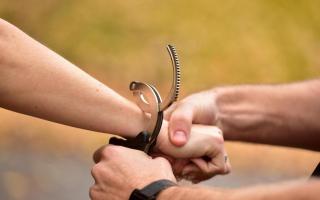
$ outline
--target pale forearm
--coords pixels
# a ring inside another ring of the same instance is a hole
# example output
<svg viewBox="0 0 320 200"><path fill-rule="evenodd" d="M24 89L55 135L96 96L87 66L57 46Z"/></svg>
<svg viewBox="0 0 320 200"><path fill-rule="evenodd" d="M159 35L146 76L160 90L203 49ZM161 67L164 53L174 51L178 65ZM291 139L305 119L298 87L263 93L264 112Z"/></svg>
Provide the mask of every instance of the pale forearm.
<svg viewBox="0 0 320 200"><path fill-rule="evenodd" d="M279 184L258 186L239 189L224 189L216 188L194 187L174 187L167 189L160 193L158 200L172 199L181 200L191 200L195 199L202 200L248 200L275 200L279 199L284 200L306 200L304 199L314 200L318 199L320 195L319 186L320 188L320 181L315 181L314 181Z"/></svg>
<svg viewBox="0 0 320 200"><path fill-rule="evenodd" d="M134 135L143 129L145 120L144 116L138 107L121 96L74 65L55 53L31 38L15 27L3 21L0 21L0 74L1 78L0 85L0 106L11 110L64 124L96 131L112 133L125 136Z"/></svg>
<svg viewBox="0 0 320 200"><path fill-rule="evenodd" d="M320 105L319 101L320 93L320 80L315 80L298 83L285 85L270 85L242 86L219 88L216 91L217 112L216 121L218 125L224 132L225 139L230 140L237 140L261 143L282 145L307 148L316 150L320 150L320 124L317 122L320 117Z"/></svg>

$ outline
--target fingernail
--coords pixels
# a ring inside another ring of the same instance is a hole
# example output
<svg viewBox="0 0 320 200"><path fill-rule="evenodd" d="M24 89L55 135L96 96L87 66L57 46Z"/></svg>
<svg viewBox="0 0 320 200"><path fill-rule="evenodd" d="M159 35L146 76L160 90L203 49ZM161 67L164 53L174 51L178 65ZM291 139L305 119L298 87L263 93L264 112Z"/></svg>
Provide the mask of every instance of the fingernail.
<svg viewBox="0 0 320 200"><path fill-rule="evenodd" d="M186 141L187 137L186 139L186 133L183 131L176 131L175 133L174 131L174 136L175 140L184 141L182 142Z"/></svg>

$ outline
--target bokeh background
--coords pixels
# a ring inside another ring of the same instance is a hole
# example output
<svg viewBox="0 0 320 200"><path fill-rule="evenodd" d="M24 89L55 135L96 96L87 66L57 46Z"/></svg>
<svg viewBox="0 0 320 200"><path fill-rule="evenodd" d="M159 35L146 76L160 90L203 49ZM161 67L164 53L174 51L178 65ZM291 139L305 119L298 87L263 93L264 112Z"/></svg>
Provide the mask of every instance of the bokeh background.
<svg viewBox="0 0 320 200"><path fill-rule="evenodd" d="M14 24L34 38L44 44L126 97L132 98L127 86L133 79L153 83L164 94L169 90L171 73L171 69L165 47L168 43L176 45L182 64L182 96L204 89L222 85L253 83L282 83L320 77L320 1L306 0L265 0L249 1L184 0L170 1L130 0L122 1L100 0L34 0L23 1L0 0L0 17ZM92 165L91 156L94 150L106 142L108 135L68 127L0 109L0 200L16 200L29 199L38 200L75 199L79 200L88 199L88 189L91 184L90 169ZM319 153L294 149L238 143L226 143L234 171L228 176L219 176L202 184L211 186L238 187L294 179L306 179L320 159Z"/></svg>

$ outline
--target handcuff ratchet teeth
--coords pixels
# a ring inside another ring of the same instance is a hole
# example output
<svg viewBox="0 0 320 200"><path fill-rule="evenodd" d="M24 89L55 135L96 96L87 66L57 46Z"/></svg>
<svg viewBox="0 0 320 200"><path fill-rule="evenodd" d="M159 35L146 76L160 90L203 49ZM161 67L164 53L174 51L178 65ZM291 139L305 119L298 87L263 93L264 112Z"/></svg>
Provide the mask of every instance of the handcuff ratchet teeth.
<svg viewBox="0 0 320 200"><path fill-rule="evenodd" d="M155 144L162 125L163 119L163 114L164 110L168 108L173 102L177 100L179 94L180 84L180 65L178 57L174 46L170 45L167 45L167 49L171 59L173 71L173 76L172 85L169 93L167 97L162 101L160 93L157 90L153 85L146 83L134 81L130 84L129 88L133 93L136 102L140 109L145 113L150 115L150 122L148 126L145 130L140 133L134 138L119 139L119 138L112 137L109 142L110 144L119 145L144 151L144 152L149 154Z"/></svg>

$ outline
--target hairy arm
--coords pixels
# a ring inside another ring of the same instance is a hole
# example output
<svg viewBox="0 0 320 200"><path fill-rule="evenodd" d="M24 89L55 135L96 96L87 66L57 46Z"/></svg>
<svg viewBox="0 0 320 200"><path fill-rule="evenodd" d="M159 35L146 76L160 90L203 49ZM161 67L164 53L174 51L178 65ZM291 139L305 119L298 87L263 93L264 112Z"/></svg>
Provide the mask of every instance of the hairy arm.
<svg viewBox="0 0 320 200"><path fill-rule="evenodd" d="M173 144L178 145L183 145L186 143L192 123L199 124L217 125L223 132L225 140L230 140L279 145L304 148L314 150L320 150L320 103L319 99L320 95L320 80L311 80L297 83L277 85L247 85L220 87L191 95L171 107L166 117L170 120L169 127L170 138Z"/></svg>
<svg viewBox="0 0 320 200"><path fill-rule="evenodd" d="M316 150L320 150L320 103L319 99L320 95L320 80L312 80L298 83L281 85L266 85L244 86L220 88L216 89L216 106L217 110L215 122L223 131L226 140L236 140L270 144L281 145L305 148Z"/></svg>
<svg viewBox="0 0 320 200"><path fill-rule="evenodd" d="M0 19L0 107L21 113L72 126L102 132L107 132L125 136L133 136L140 131L143 130L146 119L138 107L115 92L80 69L60 56L30 37L14 26Z"/></svg>
<svg viewBox="0 0 320 200"><path fill-rule="evenodd" d="M314 180L307 182L300 182L280 184L267 185L261 186L251 187L239 189L222 189L199 187L175 187L169 188L160 193L158 199L163 200L167 199L186 200L190 199L207 200L211 199L214 200L248 200L246 199L255 200L273 200L277 199L286 200L314 200L319 199L320 193L319 189L320 185L320 180Z"/></svg>

